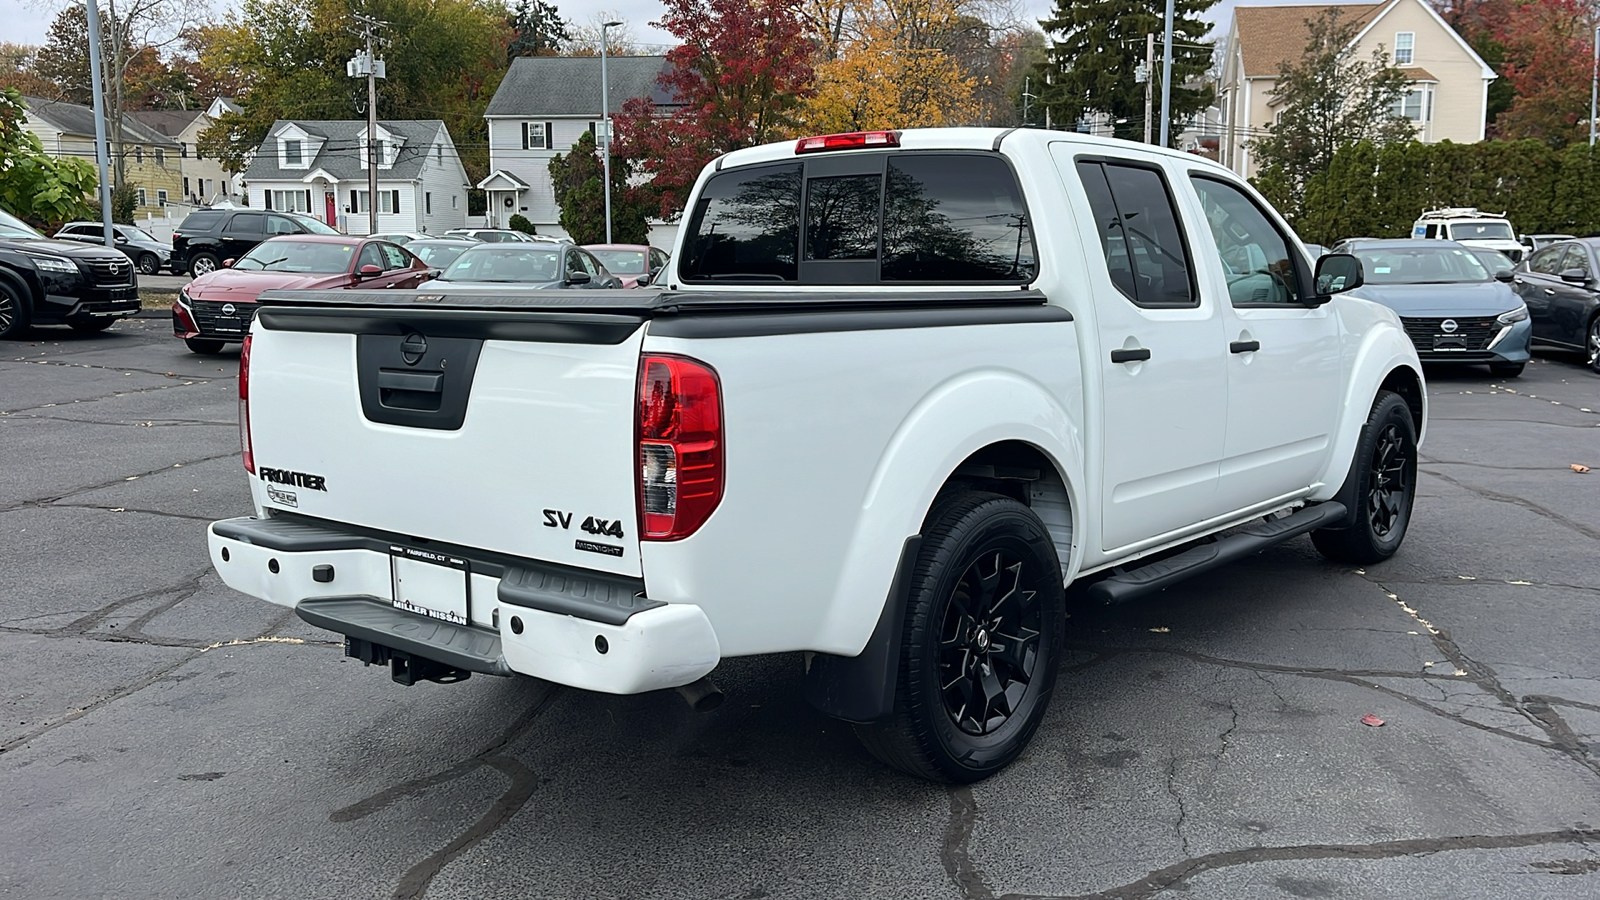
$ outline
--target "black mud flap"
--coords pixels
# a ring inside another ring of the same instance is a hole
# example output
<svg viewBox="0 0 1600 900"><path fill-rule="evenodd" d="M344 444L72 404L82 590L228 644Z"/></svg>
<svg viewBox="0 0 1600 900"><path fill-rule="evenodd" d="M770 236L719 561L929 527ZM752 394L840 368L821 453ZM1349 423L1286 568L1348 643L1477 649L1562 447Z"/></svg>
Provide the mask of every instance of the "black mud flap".
<svg viewBox="0 0 1600 900"><path fill-rule="evenodd" d="M808 654L804 680L804 696L808 703L831 717L862 724L884 720L893 714L895 701L906 605L912 571L920 551L922 537L919 533L906 539L888 597L873 633L862 652L853 658L818 653Z"/></svg>

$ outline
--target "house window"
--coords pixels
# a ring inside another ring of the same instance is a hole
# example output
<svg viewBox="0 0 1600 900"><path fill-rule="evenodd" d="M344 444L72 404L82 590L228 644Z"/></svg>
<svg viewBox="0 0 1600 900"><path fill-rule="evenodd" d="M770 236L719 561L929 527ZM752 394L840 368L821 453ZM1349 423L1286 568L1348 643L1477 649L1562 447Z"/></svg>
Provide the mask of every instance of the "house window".
<svg viewBox="0 0 1600 900"><path fill-rule="evenodd" d="M157 190L157 202L158 206L163 207L167 206L168 200L168 192L165 190Z"/></svg>
<svg viewBox="0 0 1600 900"><path fill-rule="evenodd" d="M522 130L522 149L527 150L544 150L551 149L551 134L553 123L547 122L522 122L521 126Z"/></svg>
<svg viewBox="0 0 1600 900"><path fill-rule="evenodd" d="M147 205L147 199L146 190L143 188L138 188L136 193L137 195L137 206L142 207Z"/></svg>
<svg viewBox="0 0 1600 900"><path fill-rule="evenodd" d="M165 159L164 150L161 148L154 148L154 159L157 166L165 167Z"/></svg>
<svg viewBox="0 0 1600 900"><path fill-rule="evenodd" d="M440 145L436 145L436 161L442 163L443 159L443 148L442 144L438 144Z"/></svg>
<svg viewBox="0 0 1600 900"><path fill-rule="evenodd" d="M284 140L285 166L298 166L302 164L302 143L298 140Z"/></svg>
<svg viewBox="0 0 1600 900"><path fill-rule="evenodd" d="M144 156L142 146L136 146L134 149L135 162L142 164Z"/></svg>
<svg viewBox="0 0 1600 900"><path fill-rule="evenodd" d="M188 158L188 149L186 143L180 142L179 146L180 150L180 159L184 159Z"/></svg>
<svg viewBox="0 0 1600 900"><path fill-rule="evenodd" d="M1394 64L1400 66L1413 64L1415 36L1414 32L1400 32L1396 34L1394 56Z"/></svg>
<svg viewBox="0 0 1600 900"><path fill-rule="evenodd" d="M186 176L183 179L183 194L187 197L193 195L190 189L191 185L190 178Z"/></svg>
<svg viewBox="0 0 1600 900"><path fill-rule="evenodd" d="M458 195L452 195L451 201L451 205L452 209L458 208Z"/></svg>
<svg viewBox="0 0 1600 900"><path fill-rule="evenodd" d="M1423 86L1413 86L1397 99L1391 109L1391 115L1419 123L1427 121L1425 114L1427 110L1425 94L1427 89Z"/></svg>
<svg viewBox="0 0 1600 900"><path fill-rule="evenodd" d="M387 167L390 163L388 152L388 146L385 140L379 139L376 144L376 157L380 167Z"/></svg>
<svg viewBox="0 0 1600 900"><path fill-rule="evenodd" d="M310 213L310 201L307 190L274 190L267 193L266 202L266 208L281 211Z"/></svg>
<svg viewBox="0 0 1600 900"><path fill-rule="evenodd" d="M378 193L378 211L381 215L398 212L400 203L400 192L396 190L385 190ZM369 196L367 191L351 191L355 199L354 211L358 213L369 213Z"/></svg>

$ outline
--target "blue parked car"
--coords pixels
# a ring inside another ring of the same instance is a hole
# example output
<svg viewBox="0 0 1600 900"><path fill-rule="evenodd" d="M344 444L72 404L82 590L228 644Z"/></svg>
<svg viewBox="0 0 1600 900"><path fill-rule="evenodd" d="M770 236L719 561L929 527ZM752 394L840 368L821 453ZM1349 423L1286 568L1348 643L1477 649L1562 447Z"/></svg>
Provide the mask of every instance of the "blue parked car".
<svg viewBox="0 0 1600 900"><path fill-rule="evenodd" d="M1341 242L1333 251L1353 254L1362 262L1364 285L1349 293L1388 306L1398 314L1423 363L1486 363L1494 375L1505 378L1520 376L1529 358L1532 332L1528 308L1513 289L1511 271L1491 272L1468 246L1445 240L1380 240L1358 239Z"/></svg>

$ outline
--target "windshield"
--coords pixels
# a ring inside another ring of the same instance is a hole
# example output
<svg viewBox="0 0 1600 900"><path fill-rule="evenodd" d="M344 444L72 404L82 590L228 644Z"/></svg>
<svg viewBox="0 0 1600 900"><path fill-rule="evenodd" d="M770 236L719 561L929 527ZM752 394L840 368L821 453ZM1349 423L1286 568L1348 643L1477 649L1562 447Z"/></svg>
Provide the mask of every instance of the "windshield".
<svg viewBox="0 0 1600 900"><path fill-rule="evenodd" d="M1473 251L1473 255L1479 260L1492 275L1502 271L1513 271L1515 266L1513 262L1504 254L1498 251L1490 249L1479 249Z"/></svg>
<svg viewBox="0 0 1600 900"><path fill-rule="evenodd" d="M122 225L118 227L129 240L135 240L156 243L162 243L146 231L132 226Z"/></svg>
<svg viewBox="0 0 1600 900"><path fill-rule="evenodd" d="M457 282L532 283L550 283L560 280L560 251L519 245L480 245L467 247L438 280Z"/></svg>
<svg viewBox="0 0 1600 900"><path fill-rule="evenodd" d="M472 244L465 242L452 242L444 244L414 244L408 248L413 254L417 256L428 266L442 269L462 255Z"/></svg>
<svg viewBox="0 0 1600 900"><path fill-rule="evenodd" d="M42 234L32 228L22 221L0 209L0 235L12 237L37 238L44 238Z"/></svg>
<svg viewBox="0 0 1600 900"><path fill-rule="evenodd" d="M339 235L338 231L320 220L304 215L291 214L293 219L310 233L322 235Z"/></svg>
<svg viewBox="0 0 1600 900"><path fill-rule="evenodd" d="M591 253L611 272L621 274L643 274L647 272L647 253L643 251L595 249L589 248Z"/></svg>
<svg viewBox="0 0 1600 900"><path fill-rule="evenodd" d="M1361 260L1364 270L1364 281L1368 284L1434 284L1490 281L1489 270L1468 250L1457 247L1408 246L1385 248L1354 248L1353 253Z"/></svg>
<svg viewBox="0 0 1600 900"><path fill-rule="evenodd" d="M1510 225L1505 222L1454 222L1449 225L1450 237L1454 240L1514 240L1514 236Z"/></svg>
<svg viewBox="0 0 1600 900"><path fill-rule="evenodd" d="M349 271L354 246L345 244L277 239L260 243L235 262L234 269L253 271L271 271L316 274L335 274Z"/></svg>

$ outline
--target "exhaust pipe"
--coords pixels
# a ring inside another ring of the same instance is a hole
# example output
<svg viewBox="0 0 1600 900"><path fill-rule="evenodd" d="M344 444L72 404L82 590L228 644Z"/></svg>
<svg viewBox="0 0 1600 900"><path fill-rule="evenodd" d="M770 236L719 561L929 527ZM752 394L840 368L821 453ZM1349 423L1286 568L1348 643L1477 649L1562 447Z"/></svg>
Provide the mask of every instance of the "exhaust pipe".
<svg viewBox="0 0 1600 900"><path fill-rule="evenodd" d="M723 693L709 677L703 677L694 682L674 689L685 701L693 711L703 713L712 711L722 704L724 697Z"/></svg>

